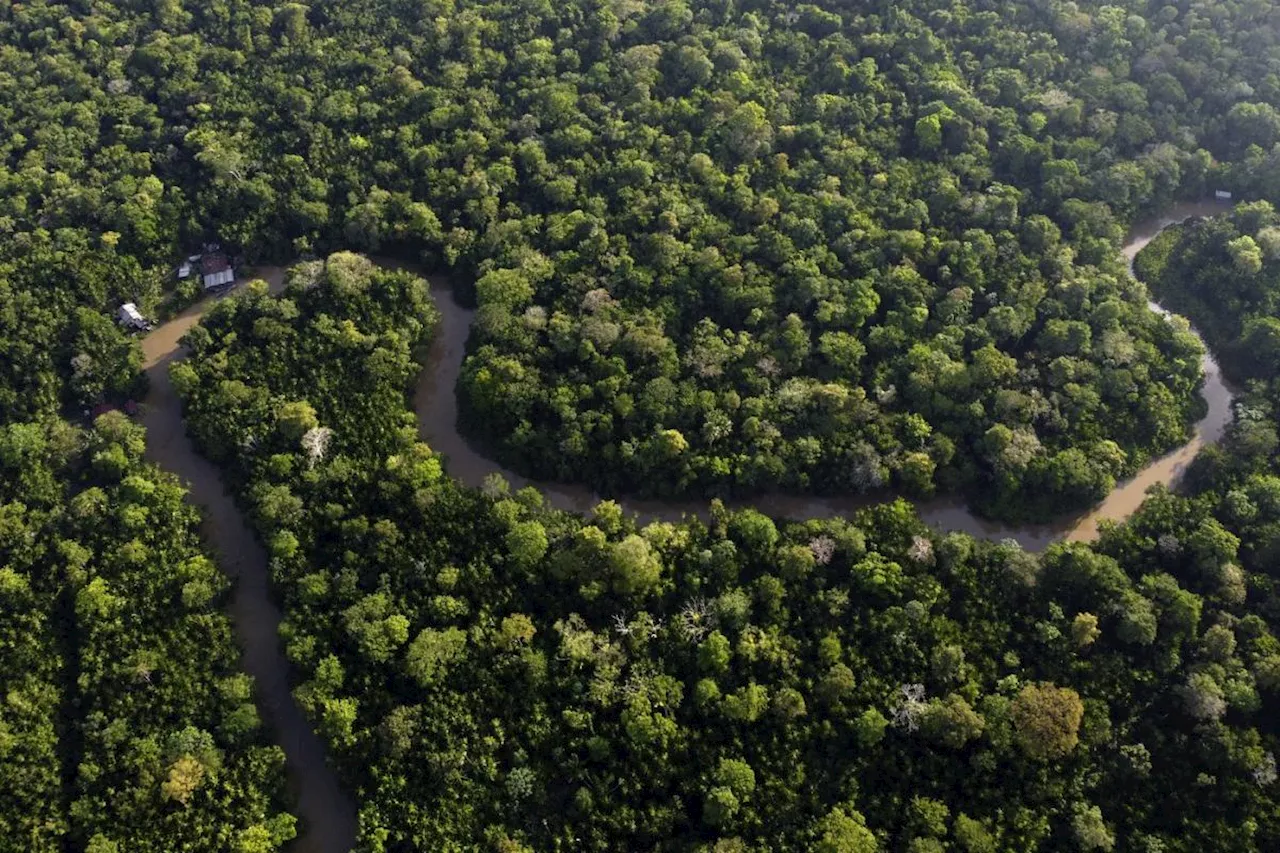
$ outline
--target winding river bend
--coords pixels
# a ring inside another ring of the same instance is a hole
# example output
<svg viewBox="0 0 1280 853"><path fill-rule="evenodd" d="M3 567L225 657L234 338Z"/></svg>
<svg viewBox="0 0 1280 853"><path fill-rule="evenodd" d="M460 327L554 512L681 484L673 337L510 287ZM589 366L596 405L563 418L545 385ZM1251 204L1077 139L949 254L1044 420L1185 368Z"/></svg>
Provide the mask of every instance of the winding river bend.
<svg viewBox="0 0 1280 853"><path fill-rule="evenodd" d="M216 551L222 568L235 582L229 607L246 671L256 679L260 710L287 758L290 783L304 825L295 849L309 853L346 853L353 845L357 827L356 808L325 761L325 749L291 695L289 665L277 637L281 615L270 594L267 555L226 490L216 467L199 455L184 431L180 402L168 377L168 365L181 357L180 339L213 303L207 300L157 328L143 340L145 367L152 387L141 419L148 432L146 457L188 482L191 500L205 509L205 537ZM601 498L583 486L532 481L505 469L473 449L457 430L457 404L454 391L463 361L473 312L456 304L446 279L432 278L432 297L443 317L416 388L414 403L422 439L446 457L448 472L468 485L479 486L489 474L500 473L515 487L534 485L558 508L586 512ZM1050 525L1007 527L978 518L957 501L944 499L916 504L922 519L941 530L961 530L981 538L1018 540L1027 549L1038 550L1057 539L1092 540L1102 519L1124 520L1138 507L1150 485L1174 483L1200 448L1219 439L1230 422L1232 395L1213 357L1204 356L1206 412L1189 444L1153 461L1132 479L1121 484L1094 510ZM738 502L771 515L798 518L844 516L868 504L867 497L819 498L778 493ZM1122 250L1131 264L1136 253L1167 225L1192 217L1218 214L1226 208L1214 202L1179 204L1162 217L1135 226ZM647 501L619 497L619 504L642 520L673 520L707 511L707 501ZM276 293L283 284L283 272L279 267L258 270Z"/></svg>
<svg viewBox="0 0 1280 853"><path fill-rule="evenodd" d="M959 530L987 539L1014 539L1030 550L1040 550L1059 538L1089 542L1097 536L1098 521L1126 519L1140 505L1148 488L1156 484L1172 484L1204 445L1219 440L1230 421L1232 396L1213 357L1206 353L1202 364L1205 375L1203 394L1209 406L1206 415L1195 425L1193 437L1187 444L1151 462L1133 478L1117 486L1102 503L1090 511L1044 525L1006 526L977 517L960 500L947 498L918 502L915 507L925 522L941 530ZM447 280L432 278L432 296L443 317L415 392L415 406L421 438L446 457L448 472L468 485L479 486L489 474L501 474L516 488L535 485L555 507L587 513L602 498L584 486L531 480L499 466L472 446L457 430L457 403L454 391L461 369L473 312L453 301ZM729 503L738 507L750 506L772 516L803 519L845 516L885 496L816 497L781 493L771 493ZM1227 207L1215 201L1178 204L1161 217L1135 225L1122 250L1132 272L1135 255L1166 227L1192 217L1221 214ZM707 500L651 501L616 496L619 505L642 520L674 520L707 512ZM1167 314L1154 302L1151 308Z"/></svg>

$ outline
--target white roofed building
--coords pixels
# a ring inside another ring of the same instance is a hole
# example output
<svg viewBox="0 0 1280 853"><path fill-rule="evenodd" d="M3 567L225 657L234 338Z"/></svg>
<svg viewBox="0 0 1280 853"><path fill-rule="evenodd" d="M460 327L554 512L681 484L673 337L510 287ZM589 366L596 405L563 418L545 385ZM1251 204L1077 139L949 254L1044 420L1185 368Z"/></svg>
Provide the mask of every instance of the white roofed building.
<svg viewBox="0 0 1280 853"><path fill-rule="evenodd" d="M151 328L151 325L140 312L135 303L129 302L120 306L118 313L118 319L121 324L127 328L138 330L147 330Z"/></svg>

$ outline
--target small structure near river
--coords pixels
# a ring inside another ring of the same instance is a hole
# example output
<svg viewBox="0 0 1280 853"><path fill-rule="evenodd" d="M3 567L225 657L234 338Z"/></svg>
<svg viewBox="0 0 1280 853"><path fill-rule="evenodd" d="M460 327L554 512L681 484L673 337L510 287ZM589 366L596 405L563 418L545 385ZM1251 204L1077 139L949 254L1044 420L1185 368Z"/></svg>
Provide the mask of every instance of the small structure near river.
<svg viewBox="0 0 1280 853"><path fill-rule="evenodd" d="M217 252L203 255L200 261L203 286L206 291L229 285L234 282L235 276L234 270L227 256Z"/></svg>
<svg viewBox="0 0 1280 853"><path fill-rule="evenodd" d="M149 331L153 325L142 315L135 303L127 302L119 307L117 317L118 321L127 329L134 331Z"/></svg>
<svg viewBox="0 0 1280 853"><path fill-rule="evenodd" d="M207 292L231 285L235 280L235 273L233 265L227 255L220 252L218 244L207 244L205 253L190 255L176 270L176 278L181 281L189 279L198 266L203 289Z"/></svg>

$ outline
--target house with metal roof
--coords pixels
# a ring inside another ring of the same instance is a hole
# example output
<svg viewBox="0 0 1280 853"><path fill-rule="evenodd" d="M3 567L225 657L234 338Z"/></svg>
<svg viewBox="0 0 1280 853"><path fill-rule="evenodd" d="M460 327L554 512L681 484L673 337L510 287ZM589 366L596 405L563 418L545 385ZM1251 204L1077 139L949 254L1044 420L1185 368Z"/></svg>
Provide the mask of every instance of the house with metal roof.
<svg viewBox="0 0 1280 853"><path fill-rule="evenodd" d="M121 305L118 311L118 321L128 329L142 331L150 330L152 326L140 312L135 303L129 302Z"/></svg>
<svg viewBox="0 0 1280 853"><path fill-rule="evenodd" d="M200 261L204 290L210 290L229 285L234 282L235 277L234 270L229 260L225 255L217 253L203 255Z"/></svg>

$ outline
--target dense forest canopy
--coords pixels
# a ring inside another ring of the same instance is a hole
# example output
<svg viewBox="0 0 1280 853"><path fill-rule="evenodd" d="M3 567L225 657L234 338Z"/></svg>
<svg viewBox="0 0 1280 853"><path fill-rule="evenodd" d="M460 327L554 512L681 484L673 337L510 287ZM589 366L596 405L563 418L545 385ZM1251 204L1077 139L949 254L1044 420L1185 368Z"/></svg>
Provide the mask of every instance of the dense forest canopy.
<svg viewBox="0 0 1280 853"><path fill-rule="evenodd" d="M1268 566L1280 553L1280 528L1262 507L1270 507L1267 490L1275 481L1274 459L1278 447L1277 428L1280 423L1280 314L1280 247L1274 238L1280 235L1280 218L1269 201L1238 205L1229 216L1191 221L1162 235L1138 256L1136 269L1157 295L1194 319L1213 348L1224 354L1223 370L1245 390L1237 404L1232 439L1226 448L1211 447L1198 457L1189 477L1194 490L1221 495L1224 511L1251 532L1243 538L1256 566Z"/></svg>
<svg viewBox="0 0 1280 853"><path fill-rule="evenodd" d="M459 395L467 432L521 472L651 495L739 496L766 490L966 495L981 512L1009 519L1041 518L1092 503L1154 455L1183 441L1198 410L1199 342L1152 312L1115 252L1134 219L1221 188L1247 198L1280 198L1280 12L1270 2L927 0L855 3L423 0L0 2L0 497L0 851L278 850L296 834L278 747L268 743L223 610L228 594L178 482L141 459L146 436L120 413L91 414L145 396L139 345L110 319L123 300L164 315L199 295L196 281L174 288L171 263L213 239L244 261L308 258L279 300L256 288L210 312L173 374L201 449L220 465L270 551L299 698L360 805L360 850L587 849L895 851L1265 851L1280 848L1276 793L1280 515L1277 439L1280 221L1265 202L1168 233L1139 258L1140 277L1199 326L1245 392L1226 442L1200 455L1181 495L1162 491L1094 546L1056 545L1043 555L925 528L901 500L829 523L714 510L706 520L638 527L608 501L583 518L550 510L534 490L463 490L416 435L405 394L436 320L422 280L339 249L389 255L451 273L459 296L479 307Z"/></svg>
<svg viewBox="0 0 1280 853"><path fill-rule="evenodd" d="M1193 220L1163 233L1138 256L1138 272L1150 284L1154 294L1174 309L1194 318L1210 346L1222 355L1230 376L1240 384L1253 383L1266 390L1280 375L1280 216L1269 201L1238 205L1228 216Z"/></svg>
<svg viewBox="0 0 1280 853"><path fill-rule="evenodd" d="M498 479L481 492L459 488L403 420L414 352L434 319L421 305L423 282L346 254L300 268L279 300L259 291L219 306L190 337L194 357L174 369L194 435L227 470L270 548L288 619L282 633L302 682L296 690L352 783L361 809L361 850L436 850L486 843L499 850L575 849L912 851L1081 850L1269 850L1280 842L1273 755L1280 698L1280 647L1269 625L1278 605L1257 541L1280 526L1275 475L1255 475L1243 485L1254 507L1246 521L1216 492L1186 499L1161 490L1128 525L1108 527L1097 546L1058 544L1039 557L1016 546L927 530L903 500L843 520L797 523L713 507L710 520L637 526L609 501L584 518L550 509L532 488L513 493Z"/></svg>
<svg viewBox="0 0 1280 853"><path fill-rule="evenodd" d="M118 411L102 415L86 430L59 421L0 425L0 682L5 700L0 707L0 851L86 850L99 853L133 850L271 850L295 836L283 785L283 753L268 742L253 701L251 681L241 672L228 618L221 612L227 582L200 546L196 514L173 478L140 461L144 432Z"/></svg>
<svg viewBox="0 0 1280 853"><path fill-rule="evenodd" d="M1265 183L1280 130L1274 11L1269 4L894 3L858 5L674 3L359 3L97 6L89 13L57 4L6 5L8 71L0 77L8 139L0 224L16 229L87 226L119 250L153 262L170 258L179 244L215 234L255 256L343 246L415 254L458 270L484 307L461 390L467 427L517 469L629 492L731 494L776 488L841 492L967 490L989 514L1037 518L1093 502L1150 456L1186 439L1197 375L1194 344L1152 316L1113 258L1125 222L1178 196Z"/></svg>

